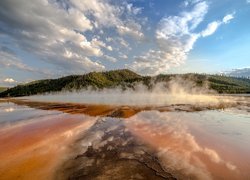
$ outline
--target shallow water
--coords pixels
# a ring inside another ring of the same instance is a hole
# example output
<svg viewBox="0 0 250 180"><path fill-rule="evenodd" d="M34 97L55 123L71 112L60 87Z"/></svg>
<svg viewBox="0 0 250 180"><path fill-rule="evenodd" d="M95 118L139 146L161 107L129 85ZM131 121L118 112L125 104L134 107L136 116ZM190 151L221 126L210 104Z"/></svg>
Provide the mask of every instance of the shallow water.
<svg viewBox="0 0 250 180"><path fill-rule="evenodd" d="M0 129L0 179L46 179L54 179L54 174L57 168L70 154L68 154L68 147L73 142L77 135L83 132L93 125L96 118L90 117L83 115L72 115L63 113L56 111L47 111L30 108L29 107L16 105L12 103L0 103L0 120L1 124Z"/></svg>
<svg viewBox="0 0 250 180"><path fill-rule="evenodd" d="M224 109L189 112L182 111L162 112L153 110L147 111L139 111L128 118L105 117L106 114L91 117L80 112L76 114L65 113L55 109L51 110L43 110L45 105L34 108L3 101L0 105L0 179L28 179L35 177L39 179L56 179L55 174L60 174L60 179L66 179L70 177L78 177L80 172L86 172L82 177L109 179L115 174L121 178L128 178L132 176L143 178L150 177L156 179L160 179L168 177L180 179L250 179L250 116L248 107L242 106ZM128 171L125 164L130 164L132 169ZM104 169L112 166L114 168L111 172ZM144 167L146 161L148 169ZM83 167L79 171L76 167ZM162 176L155 176L158 172ZM94 169L100 172L90 171ZM75 107L71 104L70 108ZM70 169L66 167L75 167ZM139 153L142 151L147 153Z"/></svg>
<svg viewBox="0 0 250 180"><path fill-rule="evenodd" d="M146 112L141 112L128 120L127 125L134 135L141 139L150 146L154 148L158 151L158 155L164 166L180 178L215 179L250 179L250 173L249 171L250 167L250 130L250 117L249 113L236 111L232 109L233 110L221 111L183 112L170 112L160 113L156 111Z"/></svg>

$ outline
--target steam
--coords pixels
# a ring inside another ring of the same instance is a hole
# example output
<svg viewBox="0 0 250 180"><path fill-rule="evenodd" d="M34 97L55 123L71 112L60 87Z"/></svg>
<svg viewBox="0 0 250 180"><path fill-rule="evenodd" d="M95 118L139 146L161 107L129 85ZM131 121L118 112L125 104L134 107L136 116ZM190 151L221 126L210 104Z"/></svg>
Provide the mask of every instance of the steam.
<svg viewBox="0 0 250 180"><path fill-rule="evenodd" d="M153 88L150 89L146 86L142 84L137 84L132 88L124 90L120 87L114 89L110 89L94 90L90 88L83 90L71 92L66 92L52 93L44 95L38 95L26 97L26 99L35 101L56 102L84 103L87 104L98 104L119 105L142 106L161 106L175 104L209 105L217 105L220 101L214 91L209 90L206 85L198 87L191 81L184 80L179 78L176 78L167 83L157 83L152 86Z"/></svg>

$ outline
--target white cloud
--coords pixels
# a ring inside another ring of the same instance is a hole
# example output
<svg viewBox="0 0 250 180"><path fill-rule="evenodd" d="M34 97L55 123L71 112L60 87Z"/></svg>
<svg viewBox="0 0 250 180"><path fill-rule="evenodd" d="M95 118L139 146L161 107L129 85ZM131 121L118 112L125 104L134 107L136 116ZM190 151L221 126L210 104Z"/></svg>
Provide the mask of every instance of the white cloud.
<svg viewBox="0 0 250 180"><path fill-rule="evenodd" d="M132 14L136 15L140 13L141 13L141 12L143 8L135 7L134 7L132 3L130 3L126 5L127 11Z"/></svg>
<svg viewBox="0 0 250 180"><path fill-rule="evenodd" d="M92 1L86 0L72 0L70 1L74 6L74 7L84 13L93 15L96 21L98 27L99 26L115 26L118 24L122 23L120 19L119 18L122 12L122 10L117 6L112 5L105 0L90 0Z"/></svg>
<svg viewBox="0 0 250 180"><path fill-rule="evenodd" d="M122 38L119 38L118 40L121 46L125 47L126 48L130 49L130 47L129 43Z"/></svg>
<svg viewBox="0 0 250 180"><path fill-rule="evenodd" d="M185 0L183 3L183 5L187 7L187 6L192 5L201 1L203 0Z"/></svg>
<svg viewBox="0 0 250 180"><path fill-rule="evenodd" d="M206 29L200 32L195 32L197 27L203 20L208 11L208 3L205 1L198 0L200 1L188 1L193 7L191 11L184 11L179 14L179 16L172 16L164 17L159 23L158 27L156 31L156 37L157 43L159 50L155 50L151 49L148 52L141 56L136 56L134 62L126 67L141 73L141 74L154 75L161 73L166 73L169 68L173 67L178 66L184 63L189 53L192 49L195 43L199 38L208 36L213 34L221 24L225 24L229 22L233 18L233 14L229 14L224 17L222 21L216 21L209 23Z"/></svg>
<svg viewBox="0 0 250 180"><path fill-rule="evenodd" d="M246 0L246 3L249 4L250 4L250 0Z"/></svg>
<svg viewBox="0 0 250 180"><path fill-rule="evenodd" d="M110 51L112 51L114 49L110 46L105 47Z"/></svg>
<svg viewBox="0 0 250 180"><path fill-rule="evenodd" d="M117 37L114 37L110 38L112 37L107 37L106 40L107 42L112 43L112 47L115 47L111 49L113 50L115 49L119 51L120 51L120 47L121 48L124 50L122 51L131 50L130 44L125 40L123 39L125 38L121 37L115 36Z"/></svg>
<svg viewBox="0 0 250 180"><path fill-rule="evenodd" d="M204 37L212 35L214 33L215 33L219 26L221 26L223 24L228 24L234 17L234 15L233 14L229 14L225 16L224 17L222 20L223 21L215 21L208 24L207 28L200 33L202 37Z"/></svg>
<svg viewBox="0 0 250 180"><path fill-rule="evenodd" d="M119 57L123 59L128 59L128 56L122 53L119 53Z"/></svg>
<svg viewBox="0 0 250 180"><path fill-rule="evenodd" d="M148 20L141 17L143 9L125 1L97 0L67 0L69 1L45 0L41 1L35 0L27 4L25 0L0 0L0 33L5 37L9 38L12 44L34 57L34 61L39 60L45 61L51 69L51 72L62 75L81 73L92 71L101 71L106 68L102 63L101 59L113 62L117 61L112 53L116 53L119 58L127 59L128 51L132 50L137 44L138 40L146 40L145 35L143 31ZM191 10L182 12L178 15L165 17L159 22L155 33L155 42L157 43L155 48L150 48L145 54L135 56L135 62L126 66L140 73L147 74L165 73L170 68L184 63L187 56L197 39L201 37L205 37L214 33L221 24L229 23L235 15L229 14L220 21L215 21L210 23L205 30L197 33L197 28L203 20L208 10L208 3L204 0L186 0L186 8ZM37 71L37 68L28 66L28 62L24 59L17 60L3 52L0 56L4 61L0 59L0 63L5 67L13 67L24 71L33 72Z"/></svg>
<svg viewBox="0 0 250 180"><path fill-rule="evenodd" d="M181 64L185 61L188 52L192 49L193 45L200 36L192 32L200 23L203 19L208 10L208 6L206 2L202 1L195 4L192 10L188 12L186 11L182 12L179 16L172 16L164 17L159 23L158 27L156 31L156 39L158 44L159 50L150 50L144 56L135 57L135 62L127 66L133 69L142 74L155 75L159 73L165 73L169 68L173 66L177 66Z"/></svg>
<svg viewBox="0 0 250 180"><path fill-rule="evenodd" d="M227 24L227 23L231 22L229 21L231 20L235 17L234 16L233 14L230 14L226 15L223 19L223 23Z"/></svg>
<svg viewBox="0 0 250 180"><path fill-rule="evenodd" d="M10 84L18 82L12 78L8 78L4 79L5 84L6 83L10 83Z"/></svg>
<svg viewBox="0 0 250 180"><path fill-rule="evenodd" d="M173 54L163 51L159 50L159 51L154 50L150 50L144 55L135 57L135 63L134 61L132 65L127 65L127 68L130 68L142 74L155 75L165 72L172 66L177 66L181 64L185 55L185 53L183 52L175 52L177 53L173 55Z"/></svg>
<svg viewBox="0 0 250 180"><path fill-rule="evenodd" d="M94 57L103 58L107 51L114 51L112 50L126 44L115 47L105 41L106 29L111 30L122 35L128 35L137 38L143 37L142 28L135 16L143 10L125 2L123 7L120 3L113 3L108 0L71 0L67 1L45 0L41 1L35 0L27 4L25 0L2 0L0 3L0 23L2 24L0 28L0 33L9 38L16 43L15 45L38 59L57 67L53 72L56 71L62 74L83 73L83 72L104 70L105 68L101 61L94 61ZM97 32L102 32L102 37L96 38ZM24 68L29 71L29 67Z"/></svg>
<svg viewBox="0 0 250 180"><path fill-rule="evenodd" d="M82 32L94 29L91 20L79 10L71 6L68 10L61 8L59 3L52 1L33 1L28 4L22 0L18 1L10 0L7 1L3 0L1 3L1 16L0 21L5 24L4 29L0 29L2 31L17 43L17 45L26 51L33 54L48 63L56 65L59 70L64 72L65 74L74 72L89 71L99 69L103 69L102 65L95 62L90 63L90 59L85 56L101 56L102 54L101 46L93 44L96 42L88 41ZM90 66L90 69L85 68ZM6 11L9 13L2 13ZM31 69L25 68L29 70Z"/></svg>
<svg viewBox="0 0 250 180"><path fill-rule="evenodd" d="M208 24L207 28L201 32L201 35L204 37L211 35L216 31L219 26L220 26L221 22L217 21L215 21L213 22Z"/></svg>
<svg viewBox="0 0 250 180"><path fill-rule="evenodd" d="M117 59L113 57L106 55L102 56L105 57L103 58L109 61L114 63L117 62Z"/></svg>
<svg viewBox="0 0 250 180"><path fill-rule="evenodd" d="M141 25L135 22L130 20L131 21L126 22L126 24L125 25L121 25L117 26L117 30L120 35L129 35L133 37L138 40L142 39L144 38L144 34L141 31Z"/></svg>
<svg viewBox="0 0 250 180"><path fill-rule="evenodd" d="M111 4L104 0L103 1L97 0L88 1L86 0L72 0L72 2L75 6L76 7L83 12L91 13L95 18L96 27L102 26L107 27L114 27L116 28L118 33L122 35L129 35L136 38L141 38L143 37L143 33L141 31L140 25L134 21L132 27L130 21L132 21L131 16L128 20L128 22L124 22L120 17L123 13L126 13L130 14L135 15L139 14L142 10L142 8L139 8L132 5L134 4L123 2L123 6L127 7L126 8L126 12L125 11L123 7L115 6ZM136 25L137 27L133 26Z"/></svg>

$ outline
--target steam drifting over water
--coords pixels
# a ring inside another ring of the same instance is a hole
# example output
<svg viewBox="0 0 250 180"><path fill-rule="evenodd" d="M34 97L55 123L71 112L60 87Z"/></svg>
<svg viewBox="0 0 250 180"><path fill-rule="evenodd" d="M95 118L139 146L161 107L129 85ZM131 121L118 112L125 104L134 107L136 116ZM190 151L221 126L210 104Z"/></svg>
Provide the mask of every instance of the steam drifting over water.
<svg viewBox="0 0 250 180"><path fill-rule="evenodd" d="M183 179L187 178L192 179L220 179L220 177L228 179L247 179L249 167L249 132L248 134L250 105L249 97L219 95L205 87L198 87L193 83L176 79L175 81L171 81L167 84L159 83L155 85L151 89L146 86L140 84L130 89L123 90L123 88L95 90L89 89L71 92L61 92L25 97L20 100L14 99L5 99L16 104L13 106L3 106L1 112L9 117L13 114L18 116L27 115L27 113L16 113L19 105L21 108L23 105L44 110L56 110L74 114L86 114L91 116L95 116L92 121L87 121L85 118L81 119L81 115L75 116L80 118L79 124L82 125L79 129L71 128L67 125L66 130L61 133L64 139L75 137L74 133L79 132L79 137L72 148L66 149L69 153L68 159L64 162L69 162L73 165L77 163L77 168L82 164L86 164L86 157L90 160L92 167L85 167L86 173L89 168L98 171L99 165L94 164L93 157L99 159L104 156L99 154L110 155L112 148L114 153L120 152L119 158L132 158L136 157L140 159L141 155L137 157L137 145L144 150L149 150L149 157L153 157L154 163L160 164L161 170L178 178ZM111 163L114 168L113 161L110 161L106 158L102 158L103 164ZM136 146L136 151L131 151L131 147L128 141ZM112 106L92 106L89 104L103 104ZM57 168L64 171L64 165ZM81 103L84 105L74 104L66 104L69 103ZM228 113L221 109L232 107L227 109ZM37 118L37 110L33 115ZM67 121L72 122L72 119L64 119ZM111 154L111 160L116 159ZM123 141L118 140L122 135ZM102 163L99 172L102 172ZM58 103L45 103L47 102L60 102ZM48 118L49 125L52 121ZM75 157L80 157L76 162ZM75 171L69 172L75 175ZM144 158L148 157L146 152ZM82 173L83 168L78 172ZM4 118L6 122L9 118ZM89 157L89 153L94 156ZM127 163L123 164L127 168ZM96 149L97 147L98 151L92 151ZM118 122L118 124L112 124Z"/></svg>
<svg viewBox="0 0 250 180"><path fill-rule="evenodd" d="M186 82L182 80L176 79L171 81L167 84L159 83L154 85L152 89L149 89L145 86L140 84L131 89L122 90L122 88L111 89L93 90L90 89L71 92L67 91L43 95L39 95L31 96L24 99L36 101L55 102L83 103L90 104L97 104L120 105L143 106L161 106L175 104L181 104L204 105L216 105L222 101L222 99L219 99L215 92L212 91L205 87L199 87L195 86L193 82ZM223 102L228 101L224 98Z"/></svg>

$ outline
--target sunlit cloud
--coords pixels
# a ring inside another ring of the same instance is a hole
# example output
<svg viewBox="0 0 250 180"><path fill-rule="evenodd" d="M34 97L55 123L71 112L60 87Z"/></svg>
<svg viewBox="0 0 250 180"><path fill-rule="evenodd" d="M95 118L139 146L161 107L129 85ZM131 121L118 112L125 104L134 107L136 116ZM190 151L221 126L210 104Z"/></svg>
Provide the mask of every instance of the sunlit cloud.
<svg viewBox="0 0 250 180"><path fill-rule="evenodd" d="M6 78L5 80L4 78L4 82L11 83L13 83L18 82L13 79L11 78Z"/></svg>
<svg viewBox="0 0 250 180"><path fill-rule="evenodd" d="M9 38L24 51L29 53L34 56L36 61L42 61L55 67L51 72L54 74L68 74L93 71L101 71L106 69L101 60L107 60L114 62L116 57L111 58L108 53L115 49L106 39L107 36L106 31L115 31L117 37L121 36L121 42L121 46L129 46L128 42L122 38L122 36L130 36L128 38L142 39L144 36L139 20L135 17L141 13L142 7L135 7L133 4L125 2L121 3L113 3L107 0L102 1L98 0L89 1L85 0L55 1L36 1L26 4L23 0L19 1L12 0L8 1L4 0L0 4L1 25L0 32ZM1 64L5 63L5 66L10 66L21 69L25 71L36 71L36 68L30 67L24 63L15 64L13 57L7 57L6 53L1 52L0 56L8 60L1 60ZM99 58L98 60L94 58Z"/></svg>
<svg viewBox="0 0 250 180"><path fill-rule="evenodd" d="M209 36L213 34L217 30L220 25L229 23L234 17L233 14L229 14L224 17L222 21L214 21L208 24L207 28L202 31L197 33L195 31L198 26L203 20L208 11L209 6L206 1L192 1L191 5L193 6L192 11L185 11L181 12L178 16L167 16L161 19L156 30L156 38L158 46L157 50L152 49L147 52L143 55L135 57L135 61L127 67L139 72L143 74L152 75L156 75L162 73L166 73L171 67L175 67L184 64L190 51L192 50L195 43L199 38ZM187 1L188 5L190 3Z"/></svg>

